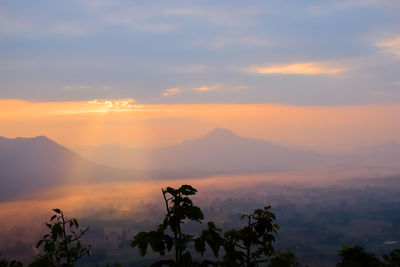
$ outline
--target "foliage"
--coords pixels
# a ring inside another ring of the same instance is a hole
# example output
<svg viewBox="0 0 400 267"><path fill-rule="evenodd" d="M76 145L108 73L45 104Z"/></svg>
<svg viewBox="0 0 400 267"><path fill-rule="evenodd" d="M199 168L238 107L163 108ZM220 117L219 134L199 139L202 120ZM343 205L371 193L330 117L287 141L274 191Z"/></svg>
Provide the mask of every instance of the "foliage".
<svg viewBox="0 0 400 267"><path fill-rule="evenodd" d="M339 267L400 267L400 249L393 250L388 254L383 256L383 260L379 259L373 253L369 253L365 252L363 247L358 246L352 247L343 247L339 252L339 256L341 257L341 261L336 265Z"/></svg>
<svg viewBox="0 0 400 267"><path fill-rule="evenodd" d="M133 247L138 247L139 253L142 256L146 255L148 246L155 252L163 256L174 248L175 252L175 260L170 259L157 262L152 266L159 266L163 265L172 266L196 266L201 265L206 266L210 265L215 266L255 266L259 263L268 261L263 256L271 256L274 252L273 243L275 239L274 235L280 227L275 222L275 216L270 210L270 206L260 209L255 210L252 214L242 216L242 219L247 218L247 225L239 230L232 229L221 236L221 229L217 227L212 221L207 223L208 228L202 231L200 236L196 238L188 234L182 233L182 225L188 221L196 221L201 223L204 218L202 211L198 207L193 205L193 203L189 197L195 194L198 191L190 185L183 185L178 189L169 187L162 191L166 206L167 213L163 222L155 231L141 232L135 235L131 243ZM206 252L206 244L210 247L214 256L218 258L220 249L223 248L225 252L222 261L204 261L200 264L192 260L192 256L188 248L190 244L194 244L194 250L202 255Z"/></svg>
<svg viewBox="0 0 400 267"><path fill-rule="evenodd" d="M400 267L400 249L398 249L391 251L388 255L384 255L383 257L384 261L384 266L391 267Z"/></svg>
<svg viewBox="0 0 400 267"><path fill-rule="evenodd" d="M200 223L204 220L204 216L200 208L194 205L190 197L198 192L191 185L183 185L177 189L169 187L162 190L167 213L163 221L156 230L147 232L140 232L134 236L131 245L137 247L141 256L146 255L148 248L164 257L168 252L175 251L174 259L165 259L155 262L151 266L205 266L223 267L238 266L258 266L263 263L271 267L300 267L295 255L290 252L275 253L273 245L279 226L275 223L276 217L270 210L270 206L255 210L250 214L245 214L240 217L247 220L246 226L238 230L234 229L228 231L221 235L221 230L212 222L208 222L207 229L203 230L198 237L182 232L183 224L194 221ZM91 246L84 247L81 243L82 238L89 228L81 229L77 220L73 218L66 219L62 210L53 208L54 214L46 225L51 230L36 244L38 248L43 246L43 251L29 267L73 267L75 262L85 256L90 256ZM340 260L336 266L341 267L400 267L400 249L394 250L380 259L375 254L366 252L360 245L352 247L343 247L338 254ZM195 251L203 257L206 250L208 246L217 260L204 260L198 263L192 259L191 252ZM14 260L10 261L0 256L0 267L23 267L22 263ZM112 265L109 264L105 267L122 267L117 263ZM224 251L224 255L220 255L220 251Z"/></svg>
<svg viewBox="0 0 400 267"><path fill-rule="evenodd" d="M149 245L153 251L163 256L174 248L175 255L175 259L162 260L153 264L153 266L159 266L163 265L174 266L190 266L198 264L192 260L192 256L188 248L188 244L195 243L195 238L191 235L182 232L182 225L189 221L202 222L204 216L200 208L194 205L192 201L189 197L197 193L196 189L189 185L183 185L177 189L169 187L161 190L165 201L167 214L165 216L164 220L155 231L141 232L135 235L131 243L132 248L137 246L141 257L147 253L147 249ZM204 246L197 240L195 248L198 252L204 253ZM209 231L216 231L215 227ZM213 224L208 225L213 227Z"/></svg>
<svg viewBox="0 0 400 267"><path fill-rule="evenodd" d="M270 260L270 262L269 267L298 267L301 265L297 262L295 254L291 252L286 252L284 253L280 253Z"/></svg>
<svg viewBox="0 0 400 267"><path fill-rule="evenodd" d="M59 209L52 209L55 213L51 218L49 223L45 223L51 232L43 236L43 239L39 240L36 246L38 248L43 245L43 254L39 255L35 261L29 267L44 266L51 266L72 267L76 261L85 256L90 256L91 246L83 247L81 243L81 239L88 230L90 228L81 229L78 222L75 218L65 219L64 212Z"/></svg>
<svg viewBox="0 0 400 267"><path fill-rule="evenodd" d="M338 256L342 259L341 260L337 265L337 267L375 267L382 266L382 263L374 254L365 252L363 247L358 246L350 247L346 247L344 246L339 252Z"/></svg>
<svg viewBox="0 0 400 267"><path fill-rule="evenodd" d="M225 239L220 235L221 229L216 227L216 225L212 222L208 222L208 229L202 231L201 235L195 240L195 245L196 251L200 253L203 257L203 255L206 249L206 244L208 244L212 250L214 256L218 258L219 254L220 247L223 247L225 243Z"/></svg>
<svg viewBox="0 0 400 267"><path fill-rule="evenodd" d="M247 225L239 230L233 229L225 233L225 243L224 247L225 251L224 262L228 263L229 266L256 266L260 263L268 261L264 256L270 256L274 254L273 242L275 241L275 235L279 229L279 227L275 222L276 218L274 213L270 212L271 206L267 206L262 209L257 209L251 214L242 215L241 219L247 219Z"/></svg>
<svg viewBox="0 0 400 267"><path fill-rule="evenodd" d="M8 259L4 258L1 257L1 253L0 256L0 267L21 267L23 266L21 262L14 260L9 261Z"/></svg>

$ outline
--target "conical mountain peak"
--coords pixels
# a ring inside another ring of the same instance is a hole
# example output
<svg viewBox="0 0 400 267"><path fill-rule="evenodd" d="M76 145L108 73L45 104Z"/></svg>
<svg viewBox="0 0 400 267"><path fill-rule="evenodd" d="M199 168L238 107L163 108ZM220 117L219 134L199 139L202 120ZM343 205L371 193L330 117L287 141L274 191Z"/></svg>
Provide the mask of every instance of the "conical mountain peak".
<svg viewBox="0 0 400 267"><path fill-rule="evenodd" d="M205 137L216 137L220 138L233 137L239 137L239 136L230 130L223 128L216 128L214 129L205 135Z"/></svg>

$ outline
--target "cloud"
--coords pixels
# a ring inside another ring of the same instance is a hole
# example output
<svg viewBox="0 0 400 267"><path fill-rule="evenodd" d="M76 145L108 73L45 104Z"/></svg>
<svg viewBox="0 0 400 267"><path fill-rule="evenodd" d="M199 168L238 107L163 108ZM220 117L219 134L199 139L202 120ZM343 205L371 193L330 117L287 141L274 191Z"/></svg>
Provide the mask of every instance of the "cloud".
<svg viewBox="0 0 400 267"><path fill-rule="evenodd" d="M400 56L400 36L394 39L382 41L376 44L377 47L381 49L382 49L383 52L388 53L394 54L398 56Z"/></svg>
<svg viewBox="0 0 400 267"><path fill-rule="evenodd" d="M163 93L161 94L164 96L168 96L175 95L181 90L178 88L171 88L169 89L165 89Z"/></svg>
<svg viewBox="0 0 400 267"><path fill-rule="evenodd" d="M240 43L249 46L266 46L270 44L270 41L265 38L261 37L253 36L246 36L240 38Z"/></svg>
<svg viewBox="0 0 400 267"><path fill-rule="evenodd" d="M252 66L247 69L250 73L265 74L290 74L311 75L316 75L327 74L331 75L338 74L346 70L343 68L333 68L329 67L322 63L316 62L301 62L297 63L283 64L278 65L260 66Z"/></svg>
<svg viewBox="0 0 400 267"><path fill-rule="evenodd" d="M181 73L197 73L204 72L207 68L207 66L202 64L179 64L181 65L172 66L172 68L175 71ZM168 67L170 67L171 69L171 65L170 63Z"/></svg>
<svg viewBox="0 0 400 267"><path fill-rule="evenodd" d="M115 111L120 112L127 111L131 111L135 109L140 108L140 106L135 105L135 100L132 98L128 98L126 99L108 100L102 99L98 99L92 100L87 102L87 105L91 108L86 111L87 112L102 112Z"/></svg>
<svg viewBox="0 0 400 267"><path fill-rule="evenodd" d="M227 47L233 46L254 47L263 47L267 46L271 44L270 40L260 36L254 36L241 34L231 35L223 35L219 34L219 35L208 38L197 38L191 41L191 45L201 48L214 49L218 50L223 49Z"/></svg>
<svg viewBox="0 0 400 267"><path fill-rule="evenodd" d="M37 17L25 17L17 16L8 10L0 8L0 35L5 36L15 36L22 35L29 36L46 35L50 35L73 36L73 37L82 36L88 32L92 29L91 23L84 19L80 19L73 21L61 20L49 21L45 18Z"/></svg>
<svg viewBox="0 0 400 267"><path fill-rule="evenodd" d="M196 88L196 90L202 92L207 91L211 91L219 88L220 86L218 85L214 85L216 86L204 86Z"/></svg>
<svg viewBox="0 0 400 267"><path fill-rule="evenodd" d="M83 89L82 90L86 89L90 89L91 87L92 86L81 84L77 84L79 85L67 85L63 87L66 90Z"/></svg>
<svg viewBox="0 0 400 267"><path fill-rule="evenodd" d="M249 88L249 86L247 85L239 85L241 86L237 86L236 89L237 90L244 90Z"/></svg>
<svg viewBox="0 0 400 267"><path fill-rule="evenodd" d="M383 0L385 1L379 0L337 0L333 1L321 1L316 4L313 4L307 7L307 13L313 16L321 16L336 12L341 12L346 11L350 9L371 8L384 8L391 11L396 11L400 9L400 5L398 0Z"/></svg>
<svg viewBox="0 0 400 267"><path fill-rule="evenodd" d="M175 30L177 26L174 24L166 22L161 23L153 21L151 15L143 14L140 16L134 16L135 10L130 11L132 12L123 12L111 14L104 18L104 22L110 25L125 26L136 31L147 32L158 32L162 33L169 32Z"/></svg>
<svg viewBox="0 0 400 267"><path fill-rule="evenodd" d="M168 15L184 15L191 16L194 12L195 11L191 8L185 7L176 7L174 8L166 8L164 11L165 14Z"/></svg>

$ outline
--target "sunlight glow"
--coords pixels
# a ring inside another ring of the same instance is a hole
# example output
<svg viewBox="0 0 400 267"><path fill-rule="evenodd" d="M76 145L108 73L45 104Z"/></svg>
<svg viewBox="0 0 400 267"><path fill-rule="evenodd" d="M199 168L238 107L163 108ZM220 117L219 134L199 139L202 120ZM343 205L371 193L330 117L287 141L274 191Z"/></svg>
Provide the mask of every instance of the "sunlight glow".
<svg viewBox="0 0 400 267"><path fill-rule="evenodd" d="M400 37L399 37L389 40L382 41L376 44L377 47L382 49L384 52L389 53L396 54L394 55L400 56Z"/></svg>
<svg viewBox="0 0 400 267"><path fill-rule="evenodd" d="M295 63L278 65L264 66L253 66L248 69L249 72L260 74L292 74L311 75L330 74L330 75L334 74L338 74L346 70L343 68L331 68L321 63L315 62L302 62L300 63Z"/></svg>
<svg viewBox="0 0 400 267"><path fill-rule="evenodd" d="M165 91L161 94L164 96L176 95L180 90L179 88L172 88L164 90Z"/></svg>
<svg viewBox="0 0 400 267"><path fill-rule="evenodd" d="M101 100L69 102L29 102L17 100L0 100L0 123L3 137L28 137L44 135L68 147L116 144L131 147L155 147L175 145L186 140L200 137L216 127L227 128L244 137L249 137L312 148L347 149L365 145L383 143L389 140L397 140L400 135L400 126L397 122L400 111L400 104L337 106L322 107L314 106L290 106L267 104L214 104L160 105L136 105L130 100Z"/></svg>
<svg viewBox="0 0 400 267"><path fill-rule="evenodd" d="M205 86L196 88L196 90L201 92L206 91L211 91L219 88L219 86L217 85L213 86Z"/></svg>

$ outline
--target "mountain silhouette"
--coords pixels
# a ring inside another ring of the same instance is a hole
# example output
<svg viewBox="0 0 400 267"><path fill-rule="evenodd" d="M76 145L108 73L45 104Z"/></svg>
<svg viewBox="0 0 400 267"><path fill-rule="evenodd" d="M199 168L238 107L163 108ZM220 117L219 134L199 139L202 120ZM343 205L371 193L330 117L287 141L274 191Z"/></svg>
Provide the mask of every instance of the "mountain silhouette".
<svg viewBox="0 0 400 267"><path fill-rule="evenodd" d="M40 136L32 138L8 138L0 137L0 201L15 199L35 190L58 185L110 181L175 179L205 177L218 174L251 173L290 170L320 166L343 166L351 168L369 167L381 169L386 168L399 167L400 153L400 146L396 141L363 149L349 155L340 155L332 157L324 156L313 152L283 147L266 141L242 137L229 130L221 128L216 128L202 137L185 141L181 144L165 148L151 149L133 149L115 145L108 145L82 148L76 153L58 144L45 136Z"/></svg>
<svg viewBox="0 0 400 267"><path fill-rule="evenodd" d="M16 199L21 195L39 189L62 184L75 183L83 183L91 181L103 181L122 174L111 168L98 165L82 157L44 136L39 136L32 138L8 138L0 137L0 200L11 199Z"/></svg>
<svg viewBox="0 0 400 267"><path fill-rule="evenodd" d="M183 143L172 147L153 149L131 149L113 145L102 146L98 147L89 147L78 149L79 153L99 163L117 167L136 169L151 169L175 171L191 171L196 172L205 170L218 173L247 172L273 171L303 167L320 161L321 157L318 153L287 148L265 141L248 138L244 138L227 129L217 128L198 139L184 141Z"/></svg>

